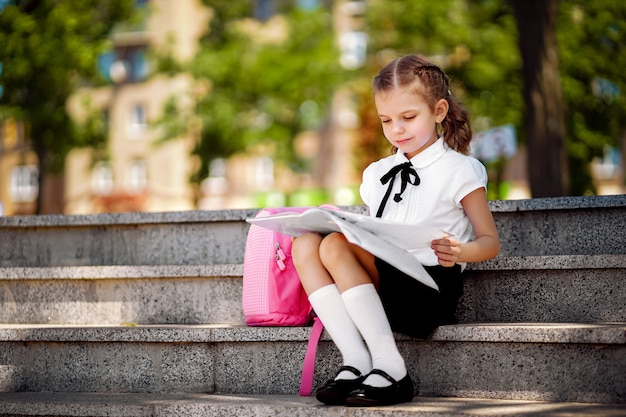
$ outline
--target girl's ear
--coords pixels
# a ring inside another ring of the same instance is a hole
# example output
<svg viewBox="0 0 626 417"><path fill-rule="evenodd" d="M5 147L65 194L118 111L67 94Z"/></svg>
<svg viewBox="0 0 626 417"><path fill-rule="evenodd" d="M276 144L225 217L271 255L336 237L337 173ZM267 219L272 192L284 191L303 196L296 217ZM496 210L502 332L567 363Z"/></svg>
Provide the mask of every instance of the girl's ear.
<svg viewBox="0 0 626 417"><path fill-rule="evenodd" d="M442 98L435 105L434 111L436 118L436 123L440 123L444 120L447 115L449 108L449 104L447 100Z"/></svg>

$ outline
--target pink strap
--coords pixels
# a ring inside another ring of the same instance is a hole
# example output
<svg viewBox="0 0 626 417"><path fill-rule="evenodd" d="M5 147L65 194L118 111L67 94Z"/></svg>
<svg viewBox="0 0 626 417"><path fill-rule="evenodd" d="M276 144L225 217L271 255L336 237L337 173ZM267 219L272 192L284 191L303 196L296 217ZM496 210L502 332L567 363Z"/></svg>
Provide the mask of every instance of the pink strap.
<svg viewBox="0 0 626 417"><path fill-rule="evenodd" d="M319 341L324 327L321 321L318 317L315 317L308 344L304 360L301 379L300 390L300 396L309 396L312 394L312 390L317 347Z"/></svg>

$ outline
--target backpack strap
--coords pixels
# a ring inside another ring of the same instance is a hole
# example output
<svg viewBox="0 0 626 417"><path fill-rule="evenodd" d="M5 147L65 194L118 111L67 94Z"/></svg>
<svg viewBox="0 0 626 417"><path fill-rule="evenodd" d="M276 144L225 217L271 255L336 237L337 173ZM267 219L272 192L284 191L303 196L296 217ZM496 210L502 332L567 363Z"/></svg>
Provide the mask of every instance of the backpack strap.
<svg viewBox="0 0 626 417"><path fill-rule="evenodd" d="M314 322L312 327L304 360L301 378L300 391L300 396L309 396L312 394L312 390L316 357L317 347L324 327L321 321L318 317L314 317Z"/></svg>

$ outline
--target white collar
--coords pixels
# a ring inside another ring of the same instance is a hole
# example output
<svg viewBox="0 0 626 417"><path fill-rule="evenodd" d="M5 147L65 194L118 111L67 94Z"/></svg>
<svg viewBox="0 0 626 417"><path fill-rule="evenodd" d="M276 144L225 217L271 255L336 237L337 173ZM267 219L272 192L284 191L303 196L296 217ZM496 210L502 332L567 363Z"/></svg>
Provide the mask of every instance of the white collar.
<svg viewBox="0 0 626 417"><path fill-rule="evenodd" d="M425 168L436 161L448 151L448 149L441 135L438 140L410 159L411 164L419 169ZM397 152L395 155L395 165L409 161L405 154L401 152Z"/></svg>

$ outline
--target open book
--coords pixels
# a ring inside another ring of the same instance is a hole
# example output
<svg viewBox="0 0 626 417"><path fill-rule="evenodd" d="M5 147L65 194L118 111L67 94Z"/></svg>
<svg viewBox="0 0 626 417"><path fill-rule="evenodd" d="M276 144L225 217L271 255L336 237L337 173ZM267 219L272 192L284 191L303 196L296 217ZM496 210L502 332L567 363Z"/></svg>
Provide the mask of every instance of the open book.
<svg viewBox="0 0 626 417"><path fill-rule="evenodd" d="M395 222L391 222L368 216L354 213L323 208L314 207L302 213L288 212L262 217L246 219L249 223L288 235L296 237L305 233L316 232L323 234L334 232L342 232L348 241L361 247L405 273L432 288L438 290L438 286L420 263L409 251L416 249L430 248L432 240L441 237L446 233L436 228L428 228Z"/></svg>

